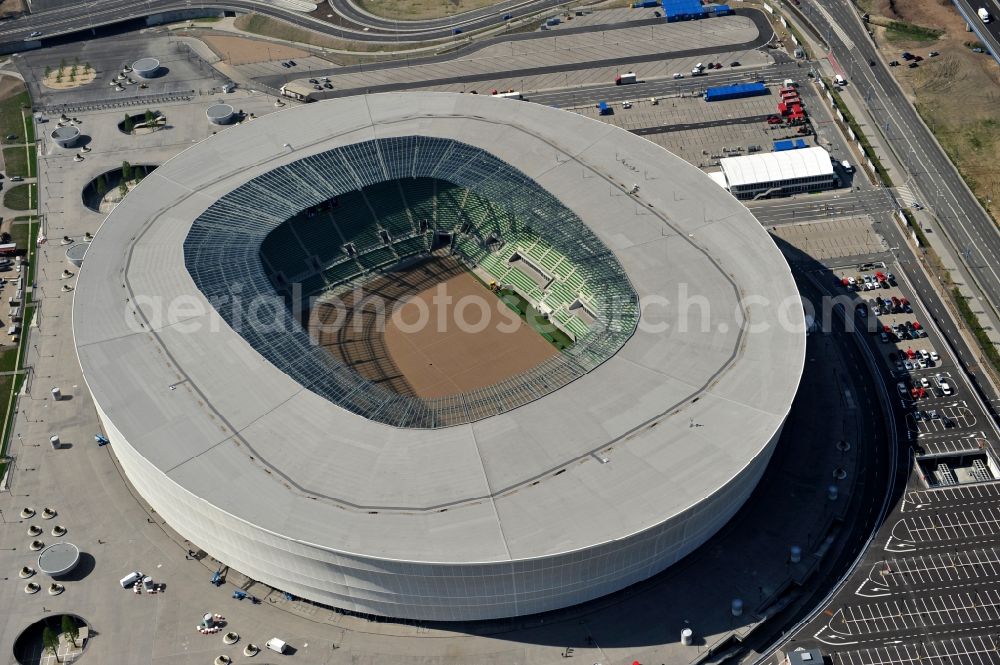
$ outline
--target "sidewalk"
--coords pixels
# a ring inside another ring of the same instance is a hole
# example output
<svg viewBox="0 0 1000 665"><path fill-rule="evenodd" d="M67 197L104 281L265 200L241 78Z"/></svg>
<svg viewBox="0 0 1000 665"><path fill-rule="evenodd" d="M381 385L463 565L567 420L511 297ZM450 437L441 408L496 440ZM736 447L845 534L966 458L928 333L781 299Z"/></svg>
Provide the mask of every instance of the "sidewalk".
<svg viewBox="0 0 1000 665"><path fill-rule="evenodd" d="M946 232L932 213L926 210L910 209L923 229L931 249L937 255L953 286L958 288L961 295L967 299L972 311L976 314L993 344L1000 344L1000 323L989 309L984 308L976 292L970 285L974 282L965 265L957 260ZM914 195L907 189L908 178L896 155L885 141L869 108L857 96L857 89L849 83L841 92L840 96L893 181L892 191L899 205L908 206L915 200ZM791 17L787 17L804 37L819 66L821 75L828 78L837 73L840 63L832 62L825 46L815 41L807 30ZM979 350L978 343L954 308L950 306L950 312L970 349ZM920 259L920 253L911 231L904 227L903 234L911 242L911 249ZM942 293L942 300L950 305L952 293ZM940 292L946 288L937 279L931 279ZM905 226L899 217L895 216L900 226ZM993 384L994 375L991 371L988 375ZM857 150L852 142L852 149Z"/></svg>

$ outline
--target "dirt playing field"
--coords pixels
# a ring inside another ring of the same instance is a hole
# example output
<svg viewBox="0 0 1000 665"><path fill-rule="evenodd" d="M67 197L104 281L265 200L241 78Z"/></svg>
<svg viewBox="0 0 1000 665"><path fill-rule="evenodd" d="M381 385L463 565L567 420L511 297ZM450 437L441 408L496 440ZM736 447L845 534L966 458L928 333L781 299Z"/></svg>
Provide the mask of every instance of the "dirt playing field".
<svg viewBox="0 0 1000 665"><path fill-rule="evenodd" d="M226 35L212 34L198 36L222 59L231 65L241 65L278 60L283 60L308 57L308 53L300 49L273 42Z"/></svg>
<svg viewBox="0 0 1000 665"><path fill-rule="evenodd" d="M901 52L906 50L925 58L915 69L902 66L891 68L902 86L974 192L985 205L988 200L994 217L1000 216L1000 171L995 167L1000 158L1000 69L990 56L971 50L978 45L974 34L965 31L965 22L949 0L920 0L916 2L901 2L897 0L862 0L858 5L876 17L905 21L914 25L944 31L939 38L927 40L913 40L887 31L885 27L873 26L878 44L886 59L902 61ZM940 52L939 56L929 57L931 51Z"/></svg>
<svg viewBox="0 0 1000 665"><path fill-rule="evenodd" d="M363 377L397 393L427 398L444 397L487 386L530 369L558 353L554 347L526 324L453 257L432 258L405 271L378 277L366 285L362 299L369 303L363 307L356 307L357 294L341 294L337 305L320 303L310 312L309 329L314 340ZM373 299L383 304L384 315L379 315Z"/></svg>

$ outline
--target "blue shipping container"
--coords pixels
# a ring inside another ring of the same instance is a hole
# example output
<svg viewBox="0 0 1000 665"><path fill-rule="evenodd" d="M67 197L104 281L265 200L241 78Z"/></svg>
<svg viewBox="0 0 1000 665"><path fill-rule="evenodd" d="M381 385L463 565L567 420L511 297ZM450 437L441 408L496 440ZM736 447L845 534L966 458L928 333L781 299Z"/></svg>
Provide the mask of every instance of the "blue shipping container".
<svg viewBox="0 0 1000 665"><path fill-rule="evenodd" d="M790 150L794 149L793 141L789 140L783 140L779 141L774 141L774 151L777 152Z"/></svg>
<svg viewBox="0 0 1000 665"><path fill-rule="evenodd" d="M704 99L709 102L726 100L767 94L768 90L763 82L755 82L753 83L745 83L713 87L707 89L704 95Z"/></svg>
<svg viewBox="0 0 1000 665"><path fill-rule="evenodd" d="M599 115L607 115L611 114L611 109L605 101L602 101L598 103Z"/></svg>

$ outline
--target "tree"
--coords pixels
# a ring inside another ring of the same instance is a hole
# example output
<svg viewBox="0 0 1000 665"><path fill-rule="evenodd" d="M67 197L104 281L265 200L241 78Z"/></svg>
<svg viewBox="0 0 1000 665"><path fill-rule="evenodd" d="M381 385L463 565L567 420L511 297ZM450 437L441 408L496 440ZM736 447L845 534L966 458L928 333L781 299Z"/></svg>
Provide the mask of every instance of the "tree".
<svg viewBox="0 0 1000 665"><path fill-rule="evenodd" d="M132 178L132 167L128 161L123 161L122 166L122 177L123 183L129 182Z"/></svg>
<svg viewBox="0 0 1000 665"><path fill-rule="evenodd" d="M83 70L85 74L89 72L91 68L90 64L91 63L87 62L85 63L84 64L84 68Z"/></svg>
<svg viewBox="0 0 1000 665"><path fill-rule="evenodd" d="M51 75L52 70L51 66L47 65L46 66L44 72L45 79L46 78L47 78Z"/></svg>
<svg viewBox="0 0 1000 665"><path fill-rule="evenodd" d="M157 116L150 110L148 108L145 112L145 121L147 126L154 126L155 121Z"/></svg>
<svg viewBox="0 0 1000 665"><path fill-rule="evenodd" d="M122 181L119 186L119 192L121 197L123 198L127 195L128 191L128 189L127 185L125 181Z"/></svg>
<svg viewBox="0 0 1000 665"><path fill-rule="evenodd" d="M95 187L98 195L103 197L107 190L107 185L104 173L97 178Z"/></svg>
<svg viewBox="0 0 1000 665"><path fill-rule="evenodd" d="M58 654L58 649L59 641L57 635L48 625L43 628L42 636L43 650L49 652L56 657L56 661L60 662Z"/></svg>
<svg viewBox="0 0 1000 665"><path fill-rule="evenodd" d="M134 129L134 123L130 115L126 112L125 118L122 123L122 127L125 132L131 134Z"/></svg>
<svg viewBox="0 0 1000 665"><path fill-rule="evenodd" d="M75 619L69 615L62 615L61 620L61 630L68 640L71 640L75 647L77 644L77 640L79 637L79 629Z"/></svg>

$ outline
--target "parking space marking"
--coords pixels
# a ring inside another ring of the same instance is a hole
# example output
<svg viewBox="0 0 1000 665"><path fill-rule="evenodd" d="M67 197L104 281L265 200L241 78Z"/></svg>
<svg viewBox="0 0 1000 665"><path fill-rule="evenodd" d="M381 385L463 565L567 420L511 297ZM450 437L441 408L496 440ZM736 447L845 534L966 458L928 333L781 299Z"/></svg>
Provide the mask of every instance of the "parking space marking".
<svg viewBox="0 0 1000 665"><path fill-rule="evenodd" d="M869 575L870 581L888 588L909 587L917 586L923 587L988 578L1000 578L1000 552L995 548L985 548L976 550L936 553L905 558L889 559L873 566Z"/></svg>
<svg viewBox="0 0 1000 665"><path fill-rule="evenodd" d="M951 507L959 507L971 505L981 506L995 502L1000 502L1000 484L992 483L984 483L964 486L952 486L923 490L914 490L907 493L906 502L903 512L929 509L944 504L952 504ZM926 448L927 444L921 443Z"/></svg>
<svg viewBox="0 0 1000 665"><path fill-rule="evenodd" d="M918 547L953 540L974 541L994 537L1000 534L1000 506L985 506L980 508L951 512L936 512L932 514L927 511L900 519L892 528L890 538L885 547L886 551L895 552L908 552Z"/></svg>
<svg viewBox="0 0 1000 665"><path fill-rule="evenodd" d="M833 665L1000 665L1000 655L995 635L983 635L982 636L962 637L933 641L921 641L915 644L902 643L848 651L835 652L831 654Z"/></svg>
<svg viewBox="0 0 1000 665"><path fill-rule="evenodd" d="M940 455L948 455L958 453L977 452L985 449L989 443L987 439L981 436L967 436L962 438L926 441L920 443L924 451L923 455L929 456Z"/></svg>
<svg viewBox="0 0 1000 665"><path fill-rule="evenodd" d="M923 418L916 420L915 414L911 412L906 415L908 429L912 432L917 433L918 438L923 438L931 435L943 433L950 429L946 424L948 419L952 422L954 428L967 429L974 427L977 421L973 412L967 406L935 406L927 401L921 400L917 404L921 411L927 412L936 411L939 418Z"/></svg>
<svg viewBox="0 0 1000 665"><path fill-rule="evenodd" d="M988 623L1000 620L1000 591L988 590L892 600L856 606L844 606L843 612L831 619L830 628L838 633L854 637L936 627Z"/></svg>

